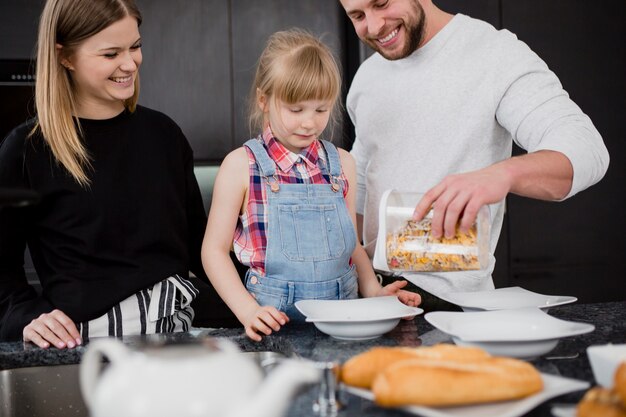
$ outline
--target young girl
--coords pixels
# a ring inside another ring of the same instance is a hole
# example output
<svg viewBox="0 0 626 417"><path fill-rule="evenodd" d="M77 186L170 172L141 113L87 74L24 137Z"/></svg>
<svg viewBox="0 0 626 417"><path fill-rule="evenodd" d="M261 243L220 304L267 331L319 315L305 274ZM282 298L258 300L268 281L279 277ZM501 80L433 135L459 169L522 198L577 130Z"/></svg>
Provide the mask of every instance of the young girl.
<svg viewBox="0 0 626 417"><path fill-rule="evenodd" d="M36 96L37 118L14 129L0 146L0 187L32 188L42 196L41 203L31 208L0 208L0 340L24 339L43 347L73 348L85 337L185 331L191 324L193 312L189 304L198 292L188 279L189 269L203 276L200 249L206 219L198 186L194 176L192 151L180 128L167 116L138 105L139 70L142 60L140 32L141 15L132 0L48 0L41 16L38 45ZM44 292L40 295L26 282L22 259L27 243Z"/></svg>
<svg viewBox="0 0 626 417"><path fill-rule="evenodd" d="M365 297L397 294L402 302L414 306L421 302L418 294L401 290L407 281L399 281L383 288L378 282L365 252L356 239L355 217L355 164L350 154L319 138L336 110L340 87L340 73L331 52L317 38L300 31L292 30L272 35L260 58L251 95L251 125L262 129L262 134L229 154L223 161L215 182L212 204L202 249L203 265L214 287L244 326L246 334L253 340L261 341L261 334L269 335L293 318L302 318L293 305L300 299L356 299L359 292ZM232 247L241 263L249 266L244 287L229 256Z"/></svg>

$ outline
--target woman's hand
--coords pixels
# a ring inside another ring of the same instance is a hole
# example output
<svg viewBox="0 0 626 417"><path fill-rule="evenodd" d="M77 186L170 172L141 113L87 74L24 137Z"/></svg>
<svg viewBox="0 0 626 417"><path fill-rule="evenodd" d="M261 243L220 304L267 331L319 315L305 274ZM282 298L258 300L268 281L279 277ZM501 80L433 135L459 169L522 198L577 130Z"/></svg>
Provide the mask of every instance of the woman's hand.
<svg viewBox="0 0 626 417"><path fill-rule="evenodd" d="M248 315L246 320L243 321L246 335L251 339L258 342L262 340L262 336L258 334L270 335L274 331L279 331L281 327L286 324L289 320L288 316L284 313L272 306L258 306Z"/></svg>
<svg viewBox="0 0 626 417"><path fill-rule="evenodd" d="M23 340L26 342L32 342L42 348L48 348L51 344L60 349L67 347L72 348L82 344L82 340L75 324L66 314L56 308L52 312L42 314L25 327L23 331Z"/></svg>
<svg viewBox="0 0 626 417"><path fill-rule="evenodd" d="M401 302L408 306L417 307L421 302L421 296L417 293L401 289L409 283L405 280L397 280L381 288L381 289L377 294L377 296L383 296L396 295Z"/></svg>

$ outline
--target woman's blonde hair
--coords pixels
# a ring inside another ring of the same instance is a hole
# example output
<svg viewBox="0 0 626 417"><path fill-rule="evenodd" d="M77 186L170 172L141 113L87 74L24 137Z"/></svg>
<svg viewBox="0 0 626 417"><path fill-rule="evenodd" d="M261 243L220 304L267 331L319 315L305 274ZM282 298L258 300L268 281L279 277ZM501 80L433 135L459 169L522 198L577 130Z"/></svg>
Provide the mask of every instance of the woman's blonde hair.
<svg viewBox="0 0 626 417"><path fill-rule="evenodd" d="M339 97L341 89L341 75L336 61L330 49L316 37L300 29L292 29L274 33L269 39L266 46L259 59L255 76L250 95L249 109L250 113L249 125L252 133L263 129L264 119L264 114L258 105L258 99L262 95L271 100L277 99L290 104L308 100L328 100L332 102L330 125L332 130L332 126L337 122Z"/></svg>
<svg viewBox="0 0 626 417"><path fill-rule="evenodd" d="M68 171L77 182L83 186L89 185L90 181L86 171L91 165L89 156L82 142L82 132L79 122L73 118L76 114L76 100L74 88L69 72L61 63L62 59L71 57L81 42L127 16L135 18L140 26L142 20L141 15L133 0L47 0L39 24L37 55L35 98L37 115L37 123L32 133L39 129L57 161ZM140 78L136 77L134 95L123 103L126 109L134 112L138 99ZM60 51L56 45L61 45Z"/></svg>

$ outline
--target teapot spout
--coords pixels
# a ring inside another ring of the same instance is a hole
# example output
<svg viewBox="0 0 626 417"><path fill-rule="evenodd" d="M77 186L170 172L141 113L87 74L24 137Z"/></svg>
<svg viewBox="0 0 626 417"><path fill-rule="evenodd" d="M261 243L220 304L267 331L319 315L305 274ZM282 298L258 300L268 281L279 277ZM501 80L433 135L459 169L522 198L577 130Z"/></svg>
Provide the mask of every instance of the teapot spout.
<svg viewBox="0 0 626 417"><path fill-rule="evenodd" d="M270 373L254 396L248 399L247 403L228 416L229 417L276 417L284 415L291 399L301 386L318 382L321 378L322 372L313 362L303 360L289 359L284 361L275 369Z"/></svg>

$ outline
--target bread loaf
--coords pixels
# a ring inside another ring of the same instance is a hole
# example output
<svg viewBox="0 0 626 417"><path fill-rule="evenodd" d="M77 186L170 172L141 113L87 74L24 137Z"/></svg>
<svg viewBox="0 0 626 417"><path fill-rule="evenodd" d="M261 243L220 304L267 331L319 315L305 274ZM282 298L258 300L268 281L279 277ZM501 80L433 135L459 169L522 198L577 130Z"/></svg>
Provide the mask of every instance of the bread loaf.
<svg viewBox="0 0 626 417"><path fill-rule="evenodd" d="M423 358L434 359L444 359L458 361L473 361L489 357L489 354L479 348L467 347L463 347L447 344L440 344L430 347L407 348L399 347L377 347L363 353L357 355L346 361L341 370L341 380L346 384L357 387L369 389L377 374L385 369L390 365L397 362L409 359Z"/></svg>
<svg viewBox="0 0 626 417"><path fill-rule="evenodd" d="M580 402L577 407L577 417L626 417L626 410L622 402L623 400L618 394L616 390L609 389L598 387L594 387L588 391Z"/></svg>
<svg viewBox="0 0 626 417"><path fill-rule="evenodd" d="M588 391L579 403L577 407L577 417L595 417L599 416L606 417L626 417L626 362L622 362L618 367L614 376L614 387L610 389L598 387L594 387Z"/></svg>
<svg viewBox="0 0 626 417"><path fill-rule="evenodd" d="M614 388L621 400L623 408L626 408L626 362L622 362L618 367L614 377L614 384L615 384Z"/></svg>
<svg viewBox="0 0 626 417"><path fill-rule="evenodd" d="M383 406L421 405L426 406L448 406L518 399L542 391L543 381L537 370L531 364L518 360L499 357L490 357L464 362L441 359L414 359L398 362L389 366L376 377L372 386L376 403Z"/></svg>

